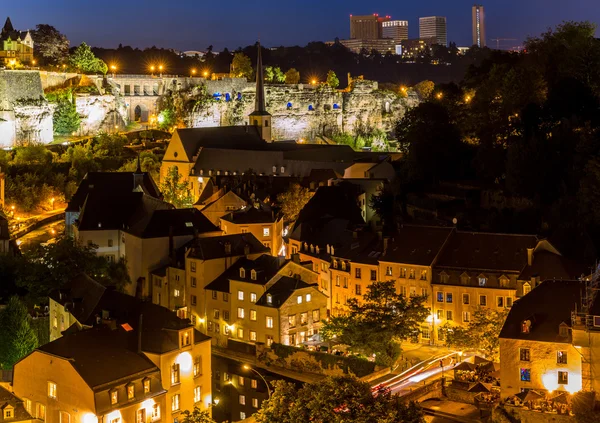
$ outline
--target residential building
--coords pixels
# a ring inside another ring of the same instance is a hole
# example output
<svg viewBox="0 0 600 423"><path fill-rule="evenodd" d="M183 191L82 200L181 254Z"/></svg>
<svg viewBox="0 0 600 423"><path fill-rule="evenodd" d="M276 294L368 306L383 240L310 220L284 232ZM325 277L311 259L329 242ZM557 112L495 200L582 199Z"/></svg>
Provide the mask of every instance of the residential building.
<svg viewBox="0 0 600 423"><path fill-rule="evenodd" d="M116 328L100 327L69 334L38 348L15 364L13 378L14 393L21 398L37 420L50 423L67 422L80 422L93 423L97 422L124 423L153 422L161 420L173 422L174 416L167 407L167 397L161 381L160 369L144 355L137 353L128 346L136 335L121 326Z"/></svg>
<svg viewBox="0 0 600 423"><path fill-rule="evenodd" d="M5 423L19 422L20 423L33 423L35 419L29 410L33 411L33 409L31 401L25 401L19 398L10 391L4 387L0 385L0 422Z"/></svg>
<svg viewBox="0 0 600 423"><path fill-rule="evenodd" d="M184 256L184 266L186 277L186 300L190 307L189 319L202 331L206 333L207 318L211 309L207 308L207 293L205 287L220 276L235 263L242 258L254 259L264 254L268 254L271 250L266 247L251 233L246 233L194 239L181 248Z"/></svg>
<svg viewBox="0 0 600 423"><path fill-rule="evenodd" d="M430 37L426 38L408 39L401 42L402 48L402 53L404 57L417 58L422 56L432 45L437 44L437 40L436 37Z"/></svg>
<svg viewBox="0 0 600 423"><path fill-rule="evenodd" d="M225 272L206 286L205 304L207 322L206 333L213 338L215 343L226 346L229 339L245 342L261 342L269 345L274 342L298 345L319 330L322 321L327 315L327 298L317 290L319 275L310 269L292 261L267 255L263 255L253 260L244 258L239 260ZM289 299L294 295L295 302Z"/></svg>
<svg viewBox="0 0 600 423"><path fill-rule="evenodd" d="M274 256L285 255L285 249L283 243L283 216L275 213L275 211L265 206L258 202L254 202L252 206L246 207L239 211L233 212L221 217L220 220L221 228L225 234L252 233L266 247L270 249L270 254Z"/></svg>
<svg viewBox="0 0 600 423"><path fill-rule="evenodd" d="M472 27L473 45L481 48L486 47L486 30L485 19L484 6L475 4L472 8Z"/></svg>
<svg viewBox="0 0 600 423"><path fill-rule="evenodd" d="M423 17L419 18L419 38L423 39L430 38L435 38L436 41L435 44L447 46L447 30L446 17L438 16L431 16L429 17Z"/></svg>
<svg viewBox="0 0 600 423"><path fill-rule="evenodd" d="M5 65L14 65L19 63L28 64L33 64L34 60L34 43L31 35L29 31L21 31L15 30L9 17L8 16L0 33L0 61Z"/></svg>
<svg viewBox="0 0 600 423"><path fill-rule="evenodd" d="M50 338L55 342L66 351L82 339L87 340L89 331L92 339L97 332L100 339L107 340L114 336L116 343L122 328L125 332L124 344L134 349L133 353L152 363L159 370L158 377L167 393L166 401L169 409L164 411L168 421L175 421L183 410L191 410L197 404L203 411L211 406L210 374L211 352L210 339L196 330L189 320L165 308L104 287L82 273L63 288L50 294ZM89 359L101 370L112 364L103 362L103 355L110 353L99 348L95 356L89 351L95 351L96 343L91 343L82 353L91 355ZM103 328L110 329L104 338ZM89 362L84 361L82 365L90 366ZM60 343L63 338L70 338L63 343ZM121 367L126 368L126 364L121 362Z"/></svg>
<svg viewBox="0 0 600 423"><path fill-rule="evenodd" d="M156 192L147 195L142 187L148 185L152 187L152 181L144 183L145 176L141 173L126 174L115 177L103 177L107 174L89 176L78 191L85 193L72 200L69 207L76 217L73 227L73 235L80 243L97 246L97 254L113 261L125 258L130 278L133 283L128 287L128 292L142 298L151 298L153 288L150 284L150 272L169 263L175 250L195 237L220 235L222 231L214 225L196 208L178 209L156 197ZM107 183L129 178L141 180L133 191L126 189L111 193L107 187ZM85 198L81 209L73 204L79 203Z"/></svg>
<svg viewBox="0 0 600 423"><path fill-rule="evenodd" d="M565 391L573 393L583 389L588 391L598 389L598 383L592 377L592 371L597 369L599 335L597 322L600 311L597 301L592 301L592 308L587 308L584 295L592 282L586 281L560 280L547 280L542 283L529 294L515 302L509 313L500 335L500 361L502 365L500 370L501 390L503 398L533 389L540 391ZM578 318L577 312L589 313L589 323Z"/></svg>
<svg viewBox="0 0 600 423"><path fill-rule="evenodd" d="M401 44L401 41L408 39L408 21L404 20L389 20L391 21L382 22L382 38L389 38L394 40L395 44Z"/></svg>

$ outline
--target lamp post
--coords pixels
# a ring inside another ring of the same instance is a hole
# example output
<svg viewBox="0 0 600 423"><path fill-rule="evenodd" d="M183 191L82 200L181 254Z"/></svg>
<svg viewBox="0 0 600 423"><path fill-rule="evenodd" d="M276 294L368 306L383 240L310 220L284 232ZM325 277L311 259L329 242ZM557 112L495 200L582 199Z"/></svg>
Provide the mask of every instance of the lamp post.
<svg viewBox="0 0 600 423"><path fill-rule="evenodd" d="M192 69L191 70L191 77L194 77L196 73L196 69L194 68Z"/></svg>
<svg viewBox="0 0 600 423"><path fill-rule="evenodd" d="M163 65L159 65L159 76L162 77Z"/></svg>
<svg viewBox="0 0 600 423"><path fill-rule="evenodd" d="M261 373L256 370L252 368L248 365L243 365L243 368L246 370L250 370L257 374L263 381L265 384L267 388L268 392L268 397L270 400L271 396L271 390L268 383Z"/></svg>
<svg viewBox="0 0 600 423"><path fill-rule="evenodd" d="M153 65L150 66L151 74L153 76L155 70L155 66Z"/></svg>
<svg viewBox="0 0 600 423"><path fill-rule="evenodd" d="M112 75L113 73L113 80L115 77L115 73L117 69L116 65L112 64L114 65L111 65Z"/></svg>

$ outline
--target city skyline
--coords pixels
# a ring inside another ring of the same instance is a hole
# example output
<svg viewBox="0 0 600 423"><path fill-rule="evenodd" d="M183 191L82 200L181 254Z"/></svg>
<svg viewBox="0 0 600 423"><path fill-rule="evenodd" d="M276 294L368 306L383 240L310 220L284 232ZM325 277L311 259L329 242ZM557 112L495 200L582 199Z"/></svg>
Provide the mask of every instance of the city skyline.
<svg viewBox="0 0 600 423"><path fill-rule="evenodd" d="M304 2L301 9L294 5L283 5L272 0L261 0L265 12L251 19L243 19L252 15L253 7L244 3L232 8L228 5L212 4L204 6L185 0L173 13L172 18L149 31L148 23L163 15L164 6L156 0L149 0L141 10L133 4L120 4L117 10L109 7L97 11L88 4L79 4L72 0L61 0L58 5L39 0L34 0L26 7L12 3L4 11L10 17L17 29L31 29L40 22L52 25L68 36L74 46L84 41L93 46L112 48L122 44L142 48L153 46L186 50L202 50L213 44L215 50L232 49L251 44L259 37L265 46L304 45L311 41L329 41L337 37L341 39L349 37L348 18L350 14L359 15L378 13L409 22L409 38L418 38L418 18L428 16L446 16L448 24L448 42L455 42L460 46L471 46L471 11L474 1L462 0L449 4L440 0L436 0L426 4L407 4L401 8L397 3L387 0L368 6L356 1L344 2L343 6L312 1ZM492 38L515 38L514 44L518 45L528 36L536 36L566 20L587 20L600 23L600 9L594 6L594 0L574 0L568 9L561 8L560 0L533 0L524 4L515 0L482 2L486 10L487 42ZM76 19L93 15L96 20ZM65 14L65 7L71 12Z"/></svg>

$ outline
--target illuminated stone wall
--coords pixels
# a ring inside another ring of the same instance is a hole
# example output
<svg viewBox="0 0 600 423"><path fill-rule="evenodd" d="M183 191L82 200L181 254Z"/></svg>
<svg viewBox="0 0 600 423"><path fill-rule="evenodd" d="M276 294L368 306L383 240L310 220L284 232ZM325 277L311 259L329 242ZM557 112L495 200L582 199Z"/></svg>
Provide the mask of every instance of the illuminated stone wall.
<svg viewBox="0 0 600 423"><path fill-rule="evenodd" d="M0 71L0 148L29 143L48 143L53 140L52 131L52 117L53 109L44 98L40 75L38 71L6 71Z"/></svg>
<svg viewBox="0 0 600 423"><path fill-rule="evenodd" d="M81 117L81 123L78 135L92 135L101 131L110 132L116 126L122 129L127 119L128 113L126 104L120 97L116 97L112 95L103 95L99 96L93 95L76 95L76 108Z"/></svg>

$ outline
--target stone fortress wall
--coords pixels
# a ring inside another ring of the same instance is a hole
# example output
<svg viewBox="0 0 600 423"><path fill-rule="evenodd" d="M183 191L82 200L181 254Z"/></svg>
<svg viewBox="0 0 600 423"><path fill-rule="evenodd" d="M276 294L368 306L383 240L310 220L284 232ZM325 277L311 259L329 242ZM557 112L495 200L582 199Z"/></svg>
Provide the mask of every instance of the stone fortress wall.
<svg viewBox="0 0 600 423"><path fill-rule="evenodd" d="M75 99L77 109L82 118L82 125L76 135L90 135L133 120L141 114L143 123L158 112L157 107L160 97L175 92L191 93L194 87L203 85L213 100L200 110L192 113L185 120L189 127L208 127L246 124L248 115L254 110L255 84L240 78L224 78L220 80L172 76L122 75L109 75L105 78L101 76L89 76L83 78L99 87L100 95L78 94ZM393 129L393 125L407 110L419 103L416 95L402 97L392 92L379 90L376 81L353 80L349 90L336 90L324 85L287 84L265 85L267 110L273 115L273 136L275 140L312 139L319 135L330 135L338 133L354 134L358 131L382 130L388 132ZM81 79L81 75L58 72L20 71L0 71L0 147L14 146L24 142L52 142L52 108L43 97L43 89L65 85ZM106 89L107 83L113 87L114 95Z"/></svg>

